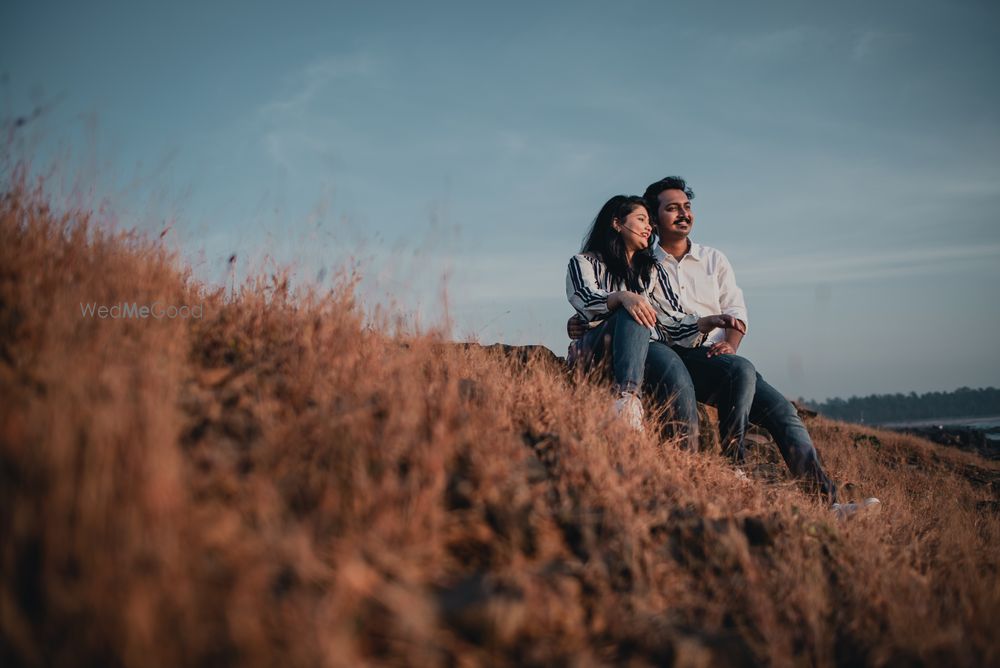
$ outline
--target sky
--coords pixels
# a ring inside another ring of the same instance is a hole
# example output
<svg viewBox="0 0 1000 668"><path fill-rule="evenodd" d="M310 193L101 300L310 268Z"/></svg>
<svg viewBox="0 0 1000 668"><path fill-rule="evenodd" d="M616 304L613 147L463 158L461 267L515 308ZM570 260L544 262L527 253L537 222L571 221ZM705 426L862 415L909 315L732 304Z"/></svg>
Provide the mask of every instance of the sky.
<svg viewBox="0 0 1000 668"><path fill-rule="evenodd" d="M8 0L0 6L0 112L10 156L28 160L56 202L99 207L121 225L165 236L205 282L225 283L234 253L239 277L289 266L297 285L330 284L345 268L360 271L362 298L404 311L425 327L449 321L454 339L543 345L566 352L565 267L602 204L613 194L637 194L664 175L682 174L696 191L693 239L727 254L749 305L749 332L740 350L786 396L815 398L1000 385L1000 309L996 295L1000 270L1000 4L985 2L506 2L57 2Z"/></svg>

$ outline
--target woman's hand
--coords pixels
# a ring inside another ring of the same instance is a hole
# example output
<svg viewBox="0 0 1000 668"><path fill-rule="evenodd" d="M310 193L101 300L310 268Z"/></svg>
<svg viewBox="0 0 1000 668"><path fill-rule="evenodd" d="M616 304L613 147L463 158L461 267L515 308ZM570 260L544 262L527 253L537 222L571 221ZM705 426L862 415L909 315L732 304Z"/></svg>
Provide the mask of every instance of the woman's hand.
<svg viewBox="0 0 1000 668"><path fill-rule="evenodd" d="M626 310L636 322L647 327L655 327L657 320L655 310L649 301L645 296L635 293L627 291L618 291L610 294L608 298L608 307L612 310L620 306Z"/></svg>
<svg viewBox="0 0 1000 668"><path fill-rule="evenodd" d="M707 333L717 328L733 329L742 334L746 334L746 325L740 320L731 315L718 314L701 318L697 321L698 328L700 333Z"/></svg>

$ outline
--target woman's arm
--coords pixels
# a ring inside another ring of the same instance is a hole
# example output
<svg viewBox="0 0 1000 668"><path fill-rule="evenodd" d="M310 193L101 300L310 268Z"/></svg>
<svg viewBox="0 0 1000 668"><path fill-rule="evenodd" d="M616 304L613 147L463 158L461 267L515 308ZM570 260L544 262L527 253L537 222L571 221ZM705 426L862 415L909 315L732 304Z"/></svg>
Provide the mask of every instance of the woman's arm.
<svg viewBox="0 0 1000 668"><path fill-rule="evenodd" d="M717 328L725 328L742 336L746 326L734 316L722 314L700 317L696 314L688 314L682 308L671 286L668 273L658 264L653 279L650 296L656 308L658 332L673 344L688 347L700 345L704 340L704 335Z"/></svg>
<svg viewBox="0 0 1000 668"><path fill-rule="evenodd" d="M622 307L639 323L648 327L655 327L657 322L656 313L646 296L627 291L608 291L601 287L602 279L606 270L602 262L588 255L579 254L571 258L567 273L566 286L567 296L570 303L581 317L588 322L605 319L613 311Z"/></svg>
<svg viewBox="0 0 1000 668"><path fill-rule="evenodd" d="M651 278L650 298L655 308L657 316L657 328L663 338L674 344L686 347L693 347L701 343L704 338L703 333L699 328L699 316L695 314L688 314L682 308L671 286L668 275L661 265L657 264Z"/></svg>
<svg viewBox="0 0 1000 668"><path fill-rule="evenodd" d="M566 293L570 304L585 321L590 322L606 319L610 312L608 301L609 292L601 287L600 277L603 266L595 259L578 253L570 259L567 271L566 284Z"/></svg>

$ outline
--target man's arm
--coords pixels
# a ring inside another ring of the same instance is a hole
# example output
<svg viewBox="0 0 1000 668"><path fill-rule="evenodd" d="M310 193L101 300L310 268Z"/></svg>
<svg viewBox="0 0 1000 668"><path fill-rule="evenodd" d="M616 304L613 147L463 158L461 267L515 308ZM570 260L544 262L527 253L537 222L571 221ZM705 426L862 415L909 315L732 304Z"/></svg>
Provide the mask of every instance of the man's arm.
<svg viewBox="0 0 1000 668"><path fill-rule="evenodd" d="M736 283L735 274L729 261L723 254L719 253L719 260L716 272L716 277L719 287L719 295L720 309L723 314L731 315L742 323L742 330L746 330L748 320L747 309L742 291ZM722 354L735 354L739 348L745 334L737 329L726 329L725 339L712 345L708 353L709 357Z"/></svg>
<svg viewBox="0 0 1000 668"><path fill-rule="evenodd" d="M745 334L736 329L727 329L724 340L716 343L711 346L707 356L710 357L723 354L735 354ZM742 320L738 320L745 330L746 325Z"/></svg>

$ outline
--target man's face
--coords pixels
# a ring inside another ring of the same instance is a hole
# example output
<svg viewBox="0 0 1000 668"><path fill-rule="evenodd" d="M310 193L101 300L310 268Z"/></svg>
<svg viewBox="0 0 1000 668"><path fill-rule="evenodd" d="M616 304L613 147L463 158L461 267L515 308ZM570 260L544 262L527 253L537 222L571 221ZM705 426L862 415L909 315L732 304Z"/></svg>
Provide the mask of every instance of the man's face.
<svg viewBox="0 0 1000 668"><path fill-rule="evenodd" d="M661 192L658 197L657 224L657 230L661 239L668 241L673 241L686 238L689 234L694 221L694 217L690 202L684 191L677 189L668 189Z"/></svg>

